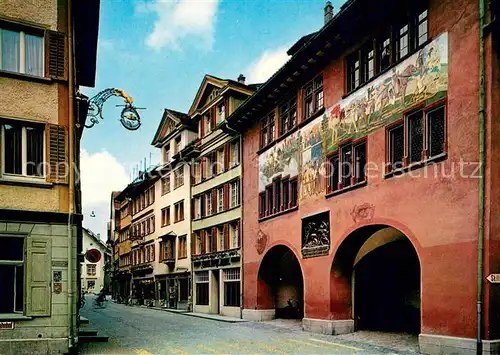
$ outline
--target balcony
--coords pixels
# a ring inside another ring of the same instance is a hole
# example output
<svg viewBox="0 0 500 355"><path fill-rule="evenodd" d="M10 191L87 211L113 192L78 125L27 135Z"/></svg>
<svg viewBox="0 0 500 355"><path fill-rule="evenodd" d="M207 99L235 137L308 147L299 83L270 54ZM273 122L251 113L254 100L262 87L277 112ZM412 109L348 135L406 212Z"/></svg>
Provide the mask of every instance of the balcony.
<svg viewBox="0 0 500 355"><path fill-rule="evenodd" d="M240 261L241 257L240 249L238 247L237 249L233 249L208 253L204 253L192 256L192 259L194 266L208 267L221 266L229 265L232 262L236 262Z"/></svg>

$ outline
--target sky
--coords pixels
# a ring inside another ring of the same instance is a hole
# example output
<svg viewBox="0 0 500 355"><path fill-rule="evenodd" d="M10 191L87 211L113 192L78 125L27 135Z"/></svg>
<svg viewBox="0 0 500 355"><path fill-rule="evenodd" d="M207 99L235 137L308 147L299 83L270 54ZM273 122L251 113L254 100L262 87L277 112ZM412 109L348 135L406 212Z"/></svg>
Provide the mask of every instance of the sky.
<svg viewBox="0 0 500 355"><path fill-rule="evenodd" d="M113 96L104 104L103 113L104 120L90 129L85 129L82 140L81 169L84 226L101 235L101 239L106 240L106 226L110 216L111 192L123 189L131 181L132 171L140 162L144 167L144 158L147 165L160 163L160 151L150 144L166 107L187 113L205 73L236 80L239 74L245 75L248 83L264 82L289 59L286 50L302 36L320 29L323 25L325 0L134 0L102 0L101 5L96 82L95 89L82 88L83 93L90 97L107 88L120 88L134 98L134 105L145 109L139 111L142 124L138 131L127 131L119 122L122 100ZM336 14L344 0L332 0Z"/></svg>

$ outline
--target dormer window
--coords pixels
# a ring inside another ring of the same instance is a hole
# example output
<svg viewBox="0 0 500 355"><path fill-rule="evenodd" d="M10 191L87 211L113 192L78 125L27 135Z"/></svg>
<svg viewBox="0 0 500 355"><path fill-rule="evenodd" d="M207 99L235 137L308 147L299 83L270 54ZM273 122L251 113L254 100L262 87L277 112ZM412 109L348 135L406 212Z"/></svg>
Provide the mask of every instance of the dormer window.
<svg viewBox="0 0 500 355"><path fill-rule="evenodd" d="M168 142L164 147L163 151L163 155L164 163L168 163L170 160L171 155L170 154L170 145Z"/></svg>

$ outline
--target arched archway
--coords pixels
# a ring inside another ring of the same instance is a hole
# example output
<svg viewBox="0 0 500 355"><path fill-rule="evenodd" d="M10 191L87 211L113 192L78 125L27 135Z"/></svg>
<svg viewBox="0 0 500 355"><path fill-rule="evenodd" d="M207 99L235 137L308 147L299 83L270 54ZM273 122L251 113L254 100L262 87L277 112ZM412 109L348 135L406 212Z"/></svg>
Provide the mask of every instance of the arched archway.
<svg viewBox="0 0 500 355"><path fill-rule="evenodd" d="M285 318L302 319L304 314L304 285L302 271L298 260L294 253L287 247L283 245L277 245L270 249L263 258L259 269L258 278L258 292L259 304L265 305L265 308L274 308L276 318Z"/></svg>
<svg viewBox="0 0 500 355"><path fill-rule="evenodd" d="M410 239L401 231L391 226L385 225L371 225L359 228L346 237L337 250L333 261L331 273L331 311L337 316L355 319L355 329L420 333L420 262L416 251Z"/></svg>

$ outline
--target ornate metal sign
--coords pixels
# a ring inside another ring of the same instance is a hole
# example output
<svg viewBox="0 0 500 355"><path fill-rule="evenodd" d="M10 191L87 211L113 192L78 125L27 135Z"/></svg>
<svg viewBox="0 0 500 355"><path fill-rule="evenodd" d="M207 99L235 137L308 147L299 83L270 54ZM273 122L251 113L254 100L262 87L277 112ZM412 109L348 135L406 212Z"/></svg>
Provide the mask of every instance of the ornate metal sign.
<svg viewBox="0 0 500 355"><path fill-rule="evenodd" d="M302 219L302 257L307 258L319 256L328 255L330 247L330 234L329 211L310 216Z"/></svg>
<svg viewBox="0 0 500 355"><path fill-rule="evenodd" d="M139 115L137 111L139 108L133 106L133 98L126 93L121 89L109 88L100 92L89 100L89 105L87 117L87 123L84 127L91 128L96 124L103 120L102 111L103 104L112 96L122 97L125 103L124 108L122 109L120 121L125 128L129 130L137 130L141 124Z"/></svg>

